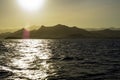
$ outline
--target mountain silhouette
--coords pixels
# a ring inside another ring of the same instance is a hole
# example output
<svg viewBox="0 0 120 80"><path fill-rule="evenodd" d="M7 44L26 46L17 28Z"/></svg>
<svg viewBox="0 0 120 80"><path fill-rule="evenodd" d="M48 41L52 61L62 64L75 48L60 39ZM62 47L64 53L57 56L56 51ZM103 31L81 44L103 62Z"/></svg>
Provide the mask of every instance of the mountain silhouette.
<svg viewBox="0 0 120 80"><path fill-rule="evenodd" d="M0 35L0 38L11 39L25 39L27 37L28 39L28 37L32 39L72 39L87 38L100 38L100 39L104 38L109 39L107 38L111 39L113 38L117 39L120 38L120 30L114 30L108 29L93 31L87 31L87 30L76 27L75 26L73 27L66 26L66 25L59 24L57 25L49 27L43 26L42 26L36 30L34 30L28 31L28 30L24 28L12 33L5 33Z"/></svg>
<svg viewBox="0 0 120 80"><path fill-rule="evenodd" d="M39 29L35 31L31 31L31 38L46 38L44 39L49 38L51 39L56 38L76 38L86 36L90 35L89 34L89 32L83 29L80 29L76 27L69 27L65 25L57 24L59 25L52 26L54 27L49 27L41 26L41 28L39 28Z"/></svg>

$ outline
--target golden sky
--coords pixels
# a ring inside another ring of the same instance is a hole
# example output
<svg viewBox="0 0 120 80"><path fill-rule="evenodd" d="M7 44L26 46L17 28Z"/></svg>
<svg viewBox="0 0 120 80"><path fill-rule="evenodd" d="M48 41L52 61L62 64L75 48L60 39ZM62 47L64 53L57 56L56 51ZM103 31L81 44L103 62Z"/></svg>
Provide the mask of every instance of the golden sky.
<svg viewBox="0 0 120 80"><path fill-rule="evenodd" d="M50 26L58 24L64 24L70 26L77 26L81 28L106 28L110 27L119 28L120 26L120 0L45 0L45 2L43 6L39 10L35 12L31 12L23 11L20 7L17 2L17 0L0 0L0 29L10 29L10 28L14 29L21 28L25 26L32 25L45 25Z"/></svg>

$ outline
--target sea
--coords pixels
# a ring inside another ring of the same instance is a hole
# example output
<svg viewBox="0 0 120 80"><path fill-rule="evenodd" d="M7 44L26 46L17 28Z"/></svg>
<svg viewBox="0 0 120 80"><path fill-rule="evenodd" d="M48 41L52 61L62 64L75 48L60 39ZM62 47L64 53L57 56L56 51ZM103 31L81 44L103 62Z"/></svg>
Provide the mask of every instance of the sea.
<svg viewBox="0 0 120 80"><path fill-rule="evenodd" d="M0 80L120 80L120 39L20 39L22 40L16 39L6 39L8 40L1 39L0 42Z"/></svg>

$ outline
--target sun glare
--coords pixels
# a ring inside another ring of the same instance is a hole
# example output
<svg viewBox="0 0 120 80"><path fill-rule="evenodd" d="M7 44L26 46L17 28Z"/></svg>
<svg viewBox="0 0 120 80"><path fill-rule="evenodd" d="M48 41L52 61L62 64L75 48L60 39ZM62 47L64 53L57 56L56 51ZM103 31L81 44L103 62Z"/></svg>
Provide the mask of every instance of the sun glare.
<svg viewBox="0 0 120 80"><path fill-rule="evenodd" d="M45 0L17 0L18 5L24 10L26 11L30 11L31 12L36 11L43 7Z"/></svg>

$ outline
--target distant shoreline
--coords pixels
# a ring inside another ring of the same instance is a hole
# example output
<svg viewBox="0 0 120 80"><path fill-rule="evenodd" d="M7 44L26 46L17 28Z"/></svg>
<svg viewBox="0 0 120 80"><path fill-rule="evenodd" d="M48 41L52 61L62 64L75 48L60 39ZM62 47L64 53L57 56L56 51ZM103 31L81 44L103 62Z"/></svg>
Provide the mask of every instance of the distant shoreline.
<svg viewBox="0 0 120 80"><path fill-rule="evenodd" d="M42 26L37 30L32 30L30 31L24 28L12 33L9 32L7 33L0 34L0 38L3 39L120 39L120 30L115 30L107 29L94 31L90 31L76 27L70 27L65 25L60 24L50 27Z"/></svg>

